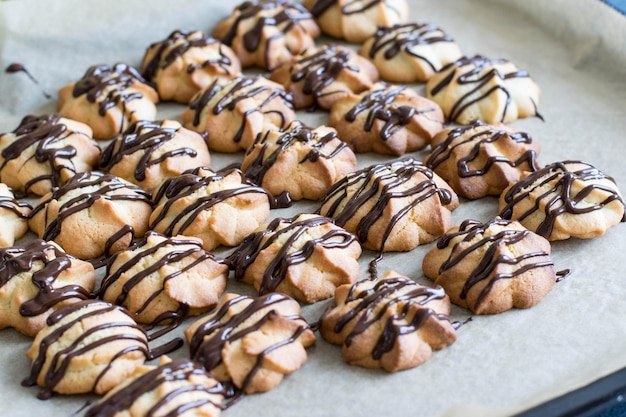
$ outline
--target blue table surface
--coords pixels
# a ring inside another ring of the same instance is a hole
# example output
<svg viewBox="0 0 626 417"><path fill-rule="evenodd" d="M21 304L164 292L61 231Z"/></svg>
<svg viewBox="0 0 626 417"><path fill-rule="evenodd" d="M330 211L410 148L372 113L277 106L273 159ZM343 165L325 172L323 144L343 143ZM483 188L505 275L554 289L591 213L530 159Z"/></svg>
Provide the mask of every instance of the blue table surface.
<svg viewBox="0 0 626 417"><path fill-rule="evenodd" d="M621 13L626 15L626 0L601 0L605 3L611 6L621 12Z"/></svg>

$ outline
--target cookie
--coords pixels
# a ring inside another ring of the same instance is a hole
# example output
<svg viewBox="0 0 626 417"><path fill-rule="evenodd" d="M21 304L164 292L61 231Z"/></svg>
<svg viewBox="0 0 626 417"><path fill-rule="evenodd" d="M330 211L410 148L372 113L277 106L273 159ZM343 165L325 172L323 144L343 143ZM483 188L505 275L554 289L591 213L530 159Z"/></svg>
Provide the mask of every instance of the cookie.
<svg viewBox="0 0 626 417"><path fill-rule="evenodd" d="M304 6L308 8L315 17L323 33L336 38L343 39L352 43L361 43L376 32L379 26L390 26L407 21L409 14L409 8L407 0L304 0Z"/></svg>
<svg viewBox="0 0 626 417"><path fill-rule="evenodd" d="M117 176L135 184L147 191L154 191L164 180L177 176L190 169L201 166L209 166L211 160L209 151L203 137L198 133L182 127L177 121L169 120L161 121L139 121L132 124L120 135L115 138L103 152L100 163L101 168L111 174Z"/></svg>
<svg viewBox="0 0 626 417"><path fill-rule="evenodd" d="M209 85L218 77L231 78L241 73L241 63L233 50L216 39L209 37L198 31L175 30L164 40L151 44L146 50L141 65L143 77L155 86L161 100L166 101L175 101L186 105L196 93Z"/></svg>
<svg viewBox="0 0 626 417"><path fill-rule="evenodd" d="M542 118L536 109L539 103L540 89L527 72L519 69L510 61L503 59L492 60L480 55L472 57L463 57L445 66L429 80L426 86L427 97L438 103L449 121L464 124L468 124L475 120L481 120L487 123L508 123L521 118L535 116Z"/></svg>
<svg viewBox="0 0 626 417"><path fill-rule="evenodd" d="M356 169L356 157L347 144L339 139L334 129L324 126L320 126L314 129L304 125L298 121L294 121L282 131L272 130L257 138L252 146L245 154L241 168L249 179L258 184L276 196L287 193L292 200L310 199L317 200L323 198L328 189L340 178Z"/></svg>
<svg viewBox="0 0 626 417"><path fill-rule="evenodd" d="M217 417L221 414L222 403L227 393L226 388L221 384L200 365L187 359L178 359L174 360L162 360L158 367L145 366L137 368L136 372L122 385L112 390L104 397L86 411L85 417L121 416L136 417L162 415L166 416L207 417Z"/></svg>
<svg viewBox="0 0 626 417"><path fill-rule="evenodd" d="M396 86L380 83L359 95L346 96L337 100L333 105L330 112L329 125L336 129L340 138L347 143L358 153L372 152L383 154L400 156L405 153L420 150L427 146L435 135L443 128L444 117L441 109L437 104L418 95L415 91L404 86Z"/></svg>
<svg viewBox="0 0 626 417"><path fill-rule="evenodd" d="M60 245L67 253L80 259L92 259L115 253L128 247L133 237L141 237L148 229L148 220L152 211L150 196L147 192L132 184L115 176L93 171L76 175L69 182L42 197L34 208L29 223L30 228L43 240L51 240Z"/></svg>
<svg viewBox="0 0 626 417"><path fill-rule="evenodd" d="M431 143L433 151L424 159L424 165L432 169L444 179L455 191L460 196L470 199L476 199L489 195L499 195L510 183L518 181L524 172L535 172L539 167L537 158L540 148L538 142L525 132L519 132L500 123L491 125L480 121L475 121L466 126L446 129L437 134Z"/></svg>
<svg viewBox="0 0 626 417"><path fill-rule="evenodd" d="M497 218L486 223L466 219L461 225L450 229L425 256L423 260L423 270L425 275L444 288L453 303L470 310L475 314L495 314L515 308L529 308L541 301L553 287L557 279L555 268L550 256L551 248L548 240L524 228L519 222Z"/></svg>
<svg viewBox="0 0 626 417"><path fill-rule="evenodd" d="M272 293L256 298L231 293L224 297L214 312L193 323L185 332L189 344L192 359L199 362L220 381L231 381L237 389L246 394L269 391L281 382L284 376L299 369L307 360L306 348L315 343L315 336L304 319L300 317L300 306L296 301L281 293Z"/></svg>
<svg viewBox="0 0 626 417"><path fill-rule="evenodd" d="M26 386L37 385L42 388L38 396L41 400L50 398L53 393L66 394L94 393L103 394L120 384L133 373L136 367L141 366L150 355L147 336L123 308L102 301L84 300L70 305L56 311L48 317L46 326L38 333L26 354L32 362L30 376L22 382Z"/></svg>
<svg viewBox="0 0 626 417"><path fill-rule="evenodd" d="M260 230L247 237L243 242L228 258L235 273L235 279L254 286L260 295L276 292L284 293L301 302L313 303L333 296L336 287L345 284L352 284L358 279L359 273L358 259L361 254L361 248L354 235L335 225L332 219L312 214L301 214L292 218L276 218Z"/></svg>
<svg viewBox="0 0 626 417"><path fill-rule="evenodd" d="M99 297L106 301L125 307L137 322L153 325L168 323L178 324L187 316L200 314L207 311L216 304L225 287L228 274L228 266L222 261L203 250L199 240L181 236L170 238L149 231L144 237L129 248L113 255L107 262L106 274L99 290Z"/></svg>
<svg viewBox="0 0 626 417"><path fill-rule="evenodd" d="M90 263L79 260L67 254L59 247L53 243L40 240L34 240L23 246L0 249L0 328L12 327L27 336L34 337L45 325L46 318L55 310L77 301L87 299L94 288L95 275L94 268Z"/></svg>
<svg viewBox="0 0 626 417"><path fill-rule="evenodd" d="M524 227L552 241L567 239L571 237L584 238L594 238L602 235L610 228L626 220L624 200L613 178L591 164L581 161L564 161L550 164L533 173L525 173L520 180L506 188L501 195L499 201L500 217L507 219L518 220Z"/></svg>
<svg viewBox="0 0 626 417"><path fill-rule="evenodd" d="M146 81L136 69L128 65L119 63L111 67L104 65L91 66L79 81L68 84L60 89L57 106L61 116L82 122L92 127L94 139L109 139L120 133L132 123L139 120L154 120L156 113L156 104L158 100L158 94Z"/></svg>
<svg viewBox="0 0 626 417"><path fill-rule="evenodd" d="M92 137L92 131L90 127L83 123L64 118L57 114L52 114L38 117L31 115L24 117L18 127L13 131L0 135L0 180L9 186L16 192L24 195L30 193L41 195L50 192L52 188L61 186L75 174L92 170L98 164L100 149Z"/></svg>
<svg viewBox="0 0 626 417"><path fill-rule="evenodd" d="M291 121L297 119L293 110L292 97L280 85L261 76L240 76L232 79L218 79L208 87L195 96L187 109L183 112L182 117L185 127L194 131L208 134L207 141L209 149L214 151L232 153L248 149L252 144L257 136L268 130L285 128Z"/></svg>
<svg viewBox="0 0 626 417"><path fill-rule="evenodd" d="M318 212L322 215L334 218L337 225L356 235L363 247L381 252L394 251L409 251L421 244L430 242L442 235L452 226L451 213L459 204L456 194L438 175L412 158L405 158L384 164L376 164L347 175L336 183L328 192Z"/></svg>
<svg viewBox="0 0 626 417"><path fill-rule="evenodd" d="M328 110L337 99L367 90L378 80L378 73L376 69L371 63L348 48L334 45L325 45L318 48L309 49L302 54L294 57L271 72L270 79L279 83L294 96L294 108L299 109L307 108L311 109L317 107Z"/></svg>
<svg viewBox="0 0 626 417"><path fill-rule="evenodd" d="M31 207L28 203L20 202L16 199L11 189L3 183L0 183L0 248L12 246L16 241L26 234L28 230L28 219L31 212Z"/></svg>
<svg viewBox="0 0 626 417"><path fill-rule="evenodd" d="M271 70L292 57L314 47L314 39L321 32L312 15L300 4L284 0L254 0L244 2L235 7L231 16L221 21L213 31L213 36L232 48L240 59L244 68L255 65L267 70Z"/></svg>
<svg viewBox="0 0 626 417"><path fill-rule="evenodd" d="M379 26L375 34L367 39L360 50L360 54L368 59L376 66L381 78L387 81L399 83L426 82L438 71L444 66L464 56L459 47L450 36L437 26L425 23L407 23L390 26Z"/></svg>
<svg viewBox="0 0 626 417"><path fill-rule="evenodd" d="M450 306L449 298L441 287L431 288L420 285L412 280L393 271L390 271L377 279L360 281L352 285L344 285L338 288L335 294L335 307L325 313L320 322L320 332L323 338L330 343L342 346L343 360L350 364L372 369L381 368L389 372L393 372L418 366L430 358L434 350L440 350L456 341L456 332L449 320Z"/></svg>
<svg viewBox="0 0 626 417"><path fill-rule="evenodd" d="M266 190L249 182L238 168L217 173L205 172L203 176L188 173L165 181L154 196L155 209L150 219L150 229L168 236L182 235L196 237L202 240L202 245L205 250L212 250L221 245L234 246L240 244L247 235L257 229L269 216L270 200Z"/></svg>

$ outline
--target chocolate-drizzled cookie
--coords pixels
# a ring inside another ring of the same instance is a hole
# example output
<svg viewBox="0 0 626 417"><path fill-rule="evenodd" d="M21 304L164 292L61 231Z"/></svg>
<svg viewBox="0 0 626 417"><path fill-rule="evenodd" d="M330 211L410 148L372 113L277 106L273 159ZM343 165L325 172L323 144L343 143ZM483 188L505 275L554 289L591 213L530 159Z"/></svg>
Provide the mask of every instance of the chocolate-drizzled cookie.
<svg viewBox="0 0 626 417"><path fill-rule="evenodd" d="M536 110L539 102L540 90L527 72L520 70L510 61L503 59L492 60L480 55L470 57L463 57L445 66L429 80L426 86L427 97L438 103L441 107L448 120L463 124L467 124L475 120L480 120L490 123L500 122L505 123L511 122L519 118L535 116L542 118Z"/></svg>
<svg viewBox="0 0 626 417"><path fill-rule="evenodd" d="M412 158L405 158L390 163L373 165L347 175L336 183L328 192L319 210L320 214L334 218L336 224L355 234L365 248L380 251L409 251L417 246L434 240L452 226L451 213L458 205L458 198L452 189L436 174Z"/></svg>
<svg viewBox="0 0 626 417"><path fill-rule="evenodd" d="M408 277L390 271L375 280L364 280L352 285L344 285L338 288L335 294L335 307L325 313L320 322L320 334L330 343L341 345L344 360L350 364L370 368L381 368L389 372L393 372L417 366L429 359L433 350L439 350L456 341L456 333L449 320L450 304L449 298L441 287L432 288L419 285Z"/></svg>
<svg viewBox="0 0 626 417"><path fill-rule="evenodd" d="M415 82L425 82L444 66L462 57L462 53L459 47L452 38L435 25L423 23L407 23L390 26L379 26L375 34L367 39L360 50L360 54L373 62L379 72L381 78L387 81L404 83Z"/></svg>
<svg viewBox="0 0 626 417"><path fill-rule="evenodd" d="M26 245L0 249L0 328L11 327L32 338L44 327L47 316L54 311L68 304L89 298L90 294L94 287L95 275L93 266L87 262L81 261L67 254L63 250L53 243L35 239Z"/></svg>
<svg viewBox="0 0 626 417"><path fill-rule="evenodd" d="M171 323L173 328L189 315L197 315L207 311L216 304L225 287L229 267L223 262L204 250L199 240L181 236L169 238L154 232L149 232L129 248L112 256L107 263L106 273L99 290L99 296L106 301L125 307L137 322L153 325Z"/></svg>
<svg viewBox="0 0 626 417"><path fill-rule="evenodd" d="M309 49L301 55L296 56L271 72L270 79L283 85L294 96L294 107L298 109L319 107L325 109L329 109L335 101L342 97L369 89L378 78L377 70L371 63L350 49L334 45L325 45L321 47Z"/></svg>
<svg viewBox="0 0 626 417"><path fill-rule="evenodd" d="M284 0L253 0L244 2L235 7L232 15L219 23L213 31L213 35L232 48L240 59L244 67L255 65L270 70L287 61L293 56L297 55L314 46L314 38L318 36L320 31L311 14L300 4Z"/></svg>
<svg viewBox="0 0 626 417"><path fill-rule="evenodd" d="M102 399L87 410L84 417L113 417L121 415L136 416L149 416L160 415L176 417L181 415L190 416L215 417L220 416L223 398L228 394L228 390L211 375L198 363L185 359L177 359L173 361L163 360L158 367L142 367L123 385L111 391Z"/></svg>
<svg viewBox="0 0 626 417"><path fill-rule="evenodd" d="M100 149L92 137L92 131L90 127L83 123L63 118L56 113L39 117L30 115L23 118L19 126L11 132L0 134L0 180L10 187L16 192L22 194L33 193L39 195L45 194L55 187L59 187L75 174L92 170L97 164L100 153Z"/></svg>
<svg viewBox="0 0 626 417"><path fill-rule="evenodd" d="M132 124L109 144L102 154L100 166L106 171L135 184L148 191L154 191L164 180L177 176L190 169L203 166L209 166L211 159L207 146L203 137L196 132L183 128L178 122L170 120L161 121L139 121Z"/></svg>
<svg viewBox="0 0 626 417"><path fill-rule="evenodd" d="M332 106L329 120L329 124L336 129L340 138L351 146L357 153L374 152L382 154L398 155L422 149L428 145L432 139L443 127L444 118L441 108L435 103L418 95L415 91L404 86L394 86L383 83L378 83L368 90L359 95L346 96L336 101Z"/></svg>
<svg viewBox="0 0 626 417"><path fill-rule="evenodd" d="M323 33L339 39L344 39L352 43L361 43L376 32L379 26L392 26L406 21L409 14L409 8L407 0L305 0L304 5L315 17Z"/></svg>
<svg viewBox="0 0 626 417"><path fill-rule="evenodd" d="M307 359L306 348L315 342L315 336L304 319L300 317L300 306L296 301L285 295L278 293L271 293L257 298L227 293L213 313L197 321L185 331L193 360L198 361L220 381L230 381L242 392L247 394L268 391L281 382L285 374L292 373L301 367Z"/></svg>
<svg viewBox="0 0 626 417"><path fill-rule="evenodd" d="M551 241L567 239L571 237L591 238L603 235L609 228L626 221L624 200L613 178L589 163L581 161L565 161L552 163L533 173L525 173L519 181L510 185L501 195L499 203L500 217L517 220L524 226Z"/></svg>
<svg viewBox="0 0 626 417"><path fill-rule="evenodd" d="M296 118L292 103L293 97L283 89L281 85L260 76L249 77L245 76L240 76L233 79L218 79L194 97L189 106L183 113L182 117L185 127L198 132L207 134L207 143L210 150L232 153L248 149L258 135L270 130L283 128Z"/></svg>
<svg viewBox="0 0 626 417"><path fill-rule="evenodd" d="M202 245L205 250L212 250L221 245L236 246L250 233L269 217L270 197L266 190L253 184L245 178L244 174L236 168L216 173L207 170L201 175L189 173L165 181L154 196L155 209L150 219L150 229L168 236L182 235L196 237L202 240Z"/></svg>
<svg viewBox="0 0 626 417"><path fill-rule="evenodd" d="M91 259L114 253L128 247L133 237L141 237L148 229L148 220L152 211L149 193L134 185L115 176L96 172L87 172L75 176L64 185L43 196L34 208L29 223L30 227L42 240L53 240L68 253L81 259Z"/></svg>
<svg viewBox="0 0 626 417"><path fill-rule="evenodd" d="M514 308L529 308L540 302L552 288L557 278L553 262L550 257L551 247L546 239L524 228L519 222L497 218L486 223L470 220L464 221L461 225L449 230L425 256L423 260L424 274L446 290L453 303L469 309L476 314L495 314Z"/></svg>
<svg viewBox="0 0 626 417"><path fill-rule="evenodd" d="M31 206L27 203L18 201L10 188L5 183L0 183L0 248L4 247L13 246L16 240L25 235L28 230L28 221L31 211Z"/></svg>
<svg viewBox="0 0 626 417"><path fill-rule="evenodd" d="M436 172L461 196L471 199L475 199L490 195L499 195L511 183L518 181L525 171L531 172L536 171L539 167L536 159L540 149L538 142L525 132L518 132L500 123L492 125L479 121L474 121L469 126L445 129L435 136L432 142L432 150L423 163Z"/></svg>
<svg viewBox="0 0 626 417"><path fill-rule="evenodd" d="M321 199L332 185L343 176L356 169L356 157L347 144L339 139L334 129L323 126L314 129L304 125L298 121L294 121L282 131L272 130L257 138L244 157L241 168L249 179L258 184L276 196L287 192L292 200L308 199L313 200Z"/></svg>
<svg viewBox="0 0 626 417"><path fill-rule="evenodd" d="M58 103L59 112L62 116L85 123L93 129L93 137L97 139L109 139L121 132L131 123L140 120L153 120L156 115L156 104L158 100L158 94L146 81L136 69L126 64L117 64L111 67L106 65L97 65L90 67L81 80L69 84L60 89Z"/></svg>
<svg viewBox="0 0 626 417"><path fill-rule="evenodd" d="M235 279L254 285L261 296L274 291L284 293L302 302L311 303L331 297L336 287L345 284L352 284L357 280L359 273L358 257L361 253L361 248L354 235L335 225L331 218L308 214L301 214L293 218L276 218L266 225L265 229L252 234L246 238L238 248L228 258L235 272Z"/></svg>
<svg viewBox="0 0 626 417"><path fill-rule="evenodd" d="M144 78L155 85L161 99L165 101L173 100L186 105L194 95L210 84L218 77L231 78L241 73L241 63L233 50L216 39L209 37L198 31L175 30L164 40L154 43L147 48L142 63L142 71Z"/></svg>

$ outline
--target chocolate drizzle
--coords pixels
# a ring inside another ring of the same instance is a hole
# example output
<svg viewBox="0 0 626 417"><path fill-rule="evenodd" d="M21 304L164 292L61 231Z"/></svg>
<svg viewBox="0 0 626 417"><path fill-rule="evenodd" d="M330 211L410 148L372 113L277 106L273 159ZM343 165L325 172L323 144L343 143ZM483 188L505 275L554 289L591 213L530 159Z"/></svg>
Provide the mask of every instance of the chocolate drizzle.
<svg viewBox="0 0 626 417"><path fill-rule="evenodd" d="M124 322L112 322L96 325L81 332L69 346L60 350L51 358L44 379L43 387L38 396L39 399L46 399L50 398L55 387L65 376L68 368L74 358L95 350L104 345L120 340L129 340L137 343L119 351L103 369L95 380L91 390L95 390L100 380L111 368L115 360L131 352L140 351L147 359L152 358L145 333L130 317ZM72 319L68 319L60 326L41 339L37 358L32 363L30 376L21 383L25 386L34 386L48 359L48 350L65 335L73 327L88 318L109 313L115 310L128 314L123 308L108 303L92 300L86 300L69 305L52 313L47 320L48 326L54 326L74 313L81 312ZM107 336L98 337L98 333L102 332L106 334L111 332L115 333ZM87 340L96 338L90 342Z"/></svg>
<svg viewBox="0 0 626 417"><path fill-rule="evenodd" d="M386 0L349 0L347 1L341 1L341 3L344 3L340 8L342 14L347 15L363 13L380 3L386 3ZM318 0L311 9L311 13L316 17L319 17L334 5L340 3L340 1L341 0Z"/></svg>
<svg viewBox="0 0 626 417"><path fill-rule="evenodd" d="M419 109L415 107L406 105L397 105L394 101L401 95L406 88L405 86L393 87L384 86L386 87L375 90L365 95L360 102L351 109L345 116L346 121L353 123L360 113L367 111L367 116L363 128L365 131L370 132L374 126L376 120L380 120L385 123L379 132L379 136L382 141L387 141L394 135L397 130L410 123L413 118L419 115L426 117L428 113L435 112L436 108Z"/></svg>
<svg viewBox="0 0 626 417"><path fill-rule="evenodd" d="M61 187L53 190L47 199L40 201L31 213L31 217L36 215L40 211L45 210L45 229L42 235L42 240L53 240L60 235L64 220L83 210L87 210L100 199L111 201L137 201L150 205L150 194L138 187L123 181L116 176L95 172L87 172L76 175ZM54 200L62 200L68 193L94 187L99 188L87 191L62 203L55 219L48 219L47 205ZM105 254L109 254L110 249L116 241L129 233L133 236L133 230L131 226L127 225L106 242Z"/></svg>
<svg viewBox="0 0 626 417"><path fill-rule="evenodd" d="M75 98L84 95L89 102L94 103L98 103L98 111L100 116L104 116L109 109L120 105L124 110L127 103L133 100L144 98L142 94L135 90L129 88L137 82L146 84L147 82L136 69L126 64L119 63L111 67L104 65L98 65L90 67L84 75L81 80L75 83L72 94Z"/></svg>
<svg viewBox="0 0 626 417"><path fill-rule="evenodd" d="M148 62L144 64L143 77L148 80L153 81L158 71L167 68L177 59L181 57L188 51L194 48L203 48L214 45L218 45L219 55L214 58L208 59L199 64L191 63L186 67L186 72L190 74L196 70L208 66L218 66L225 74L231 74L231 60L223 53L221 44L218 40L206 36L200 32L192 32L181 30L174 30L166 40L150 45L150 49L157 48L153 56Z"/></svg>
<svg viewBox="0 0 626 417"><path fill-rule="evenodd" d="M369 57L373 59L379 51L384 50L384 58L388 60L392 59L402 51L423 61L435 71L439 70L428 58L415 52L413 48L424 45L429 45L442 42L453 42L454 40L443 32L439 27L431 24L408 23L395 25L391 27L383 26L379 26L374 38L374 40L368 52Z"/></svg>
<svg viewBox="0 0 626 417"><path fill-rule="evenodd" d="M19 63L10 63L5 69L6 74L12 74L20 72L24 72L27 76L34 84L39 85L39 81L33 76L23 64ZM46 99L51 99L52 97L51 95L43 90L40 90Z"/></svg>
<svg viewBox="0 0 626 417"><path fill-rule="evenodd" d="M410 198L405 204L391 219L385 230L380 249L381 253L395 225L415 207L429 198L437 196L445 206L453 200L450 190L439 188L434 180L434 173L428 168L421 165L412 158L404 158L385 164L377 164L347 175L332 186L322 203L322 207L327 206L324 210L324 215L334 218L336 224L343 227L357 212L361 207L367 204L368 200L376 200L371 210L360 219L355 233L361 243L368 240L369 231L373 224L381 218L387 206L392 199ZM406 189L405 184L414 182L416 174L426 179Z"/></svg>
<svg viewBox="0 0 626 417"><path fill-rule="evenodd" d="M35 240L24 246L18 246L0 249L0 287L4 286L17 275L29 272L36 268L35 263L43 263L42 267L32 273L31 282L38 290L37 295L32 299L24 302L19 308L19 313L25 317L32 317L45 313L52 307L65 300L72 299L84 300L89 298L89 291L78 285L68 285L58 288L54 287L55 282L60 275L71 267L74 258L64 253L56 246L41 240Z"/></svg>
<svg viewBox="0 0 626 417"><path fill-rule="evenodd" d="M10 211L20 218L25 220L29 218L29 213L32 208L28 203L24 202L19 202L16 198L0 194L0 209L5 209Z"/></svg>
<svg viewBox="0 0 626 417"><path fill-rule="evenodd" d="M161 287L146 297L142 305L131 312L136 317L151 307L151 303L164 291L168 281L194 268L198 265L208 260L223 263L211 254L203 250L200 243L191 239L180 239L172 238L166 239L151 247L147 247L150 236L160 236L154 232L148 232L143 239L135 242L128 250L134 252L134 256L124 263L120 265L112 272L112 268L117 260L119 252L108 259L105 277L98 292L98 297L104 298L108 289L113 285L125 274L138 264L144 263L142 259L155 256L158 251L167 247L172 247L164 255L125 281L118 296L113 302L118 305L124 305L134 288L143 284L150 276L166 266L172 264L182 262L186 259L191 260L188 264L174 268L167 275L163 277ZM165 323L170 323L170 326L154 335L150 335L150 339L158 337L174 329L187 317L189 306L181 302L175 311L167 311L157 317L150 325L155 326Z"/></svg>
<svg viewBox="0 0 626 417"><path fill-rule="evenodd" d="M393 277L386 279L382 279L371 288L359 292L359 283L352 286L345 300L346 305L354 303L354 307L347 313L338 318L334 327L335 333L341 333L346 325L351 324L352 328L346 337L344 343L346 347L350 346L354 339L384 319L381 333L371 353L373 359L378 360L386 353L392 350L398 338L403 335L416 332L431 318L441 321L450 321L447 314L439 314L434 310L426 306L429 302L444 299L446 295L443 289L439 286L432 288L421 286L405 277ZM386 312L395 309L399 311L391 315Z"/></svg>
<svg viewBox="0 0 626 417"><path fill-rule="evenodd" d="M347 248L356 240L354 235L338 227L330 230L320 237L308 240L299 248L295 248L294 244L306 233L313 228L321 227L327 224L333 224L333 220L325 217L316 217L298 220L298 216L290 219L276 218L269 224L265 230L251 234L241 244L228 258L235 272L235 279L242 280L247 268L254 263L261 252L277 241L287 237L280 249L265 271L259 289L259 294L263 295L276 291L279 285L286 277L289 267L305 262L309 259L316 247L329 248Z"/></svg>
<svg viewBox="0 0 626 417"><path fill-rule="evenodd" d="M467 256L476 251L482 253L481 260L469 274L459 295L461 299L466 299L469 292L476 285L485 280L489 280L477 298L475 306L480 305L497 281L504 279L513 279L531 270L546 268L552 271L554 266L547 251L537 251L520 254L517 258L501 252L504 247L518 243L530 236L532 232L528 230L518 230L511 228L506 229L494 234L486 232L491 227L506 228L512 221L500 218L496 218L484 224L474 220L467 220L462 223L458 232L446 234L437 241L437 248L442 249L448 247L454 240L454 245L447 260L443 262L439 270L440 275L451 269L464 260ZM506 272L498 272L503 265L507 265ZM477 239L481 239L473 243L469 243ZM462 239L456 240L461 235Z"/></svg>
<svg viewBox="0 0 626 417"><path fill-rule="evenodd" d="M231 343L249 334L259 330L274 315L281 314L271 307L283 302L288 302L292 299L285 295L278 293L271 293L255 298L244 296L235 297L222 304L217 311L213 313L210 319L198 327L190 339L190 352L192 359L203 364L208 371L213 370L222 363L222 350L227 343ZM274 350L291 343L296 342L300 335L310 328L302 317L287 317L302 323L290 337L268 347L258 354L257 360L253 368L248 373L240 389L245 392L255 375L261 369L264 357ZM239 313L227 318L229 311L232 307L241 302L245 302L245 306ZM255 322L242 326L255 315ZM265 311L262 316L257 315L261 311Z"/></svg>
<svg viewBox="0 0 626 417"><path fill-rule="evenodd" d="M200 364L186 359L177 359L148 372L140 376L125 387L97 403L86 412L85 417L113 417L131 408L143 395L161 388L162 384L171 383L175 381L189 381L189 384L184 385L165 393L163 397L148 409L144 416L162 415L168 417L176 417L188 411L198 409L210 404L219 409L222 408L221 399L229 394L226 387L217 381L211 386L196 382L198 377L205 377L213 381L213 377L208 374ZM199 398L194 401L182 403L163 415L164 411L172 407L171 402L178 402L178 396L193 394Z"/></svg>
<svg viewBox="0 0 626 417"><path fill-rule="evenodd" d="M263 135L258 137L254 144L262 146L257 156L249 165L245 172L247 178L257 184L262 185L264 177L267 173L275 164L282 152L297 144L308 145L311 149L299 163L312 162L314 163L321 158L326 159L331 159L340 153L348 145L344 142L339 140L335 132L331 132L321 137L311 128L295 120L281 133L278 139L274 142L269 142L268 138L276 132L268 131ZM336 142L337 146L328 153L323 152L322 149L332 141ZM253 145L246 153L250 154L256 149ZM268 153L273 146L275 146L274 150Z"/></svg>
<svg viewBox="0 0 626 417"><path fill-rule="evenodd" d="M250 77L241 76L227 81L218 79L194 98L190 104L189 108L195 112L192 124L197 127L200 123L200 119L204 111L210 112L214 115L218 115L225 110L232 112L237 108L240 102L253 98L259 95L267 95L258 106L249 108L243 112L242 121L238 130L232 140L236 143L240 143L249 118L251 114L258 112L262 114L274 113L279 115L282 121L280 125L284 126L286 122L285 116L280 112L273 110L268 110L265 108L269 103L275 99L280 99L288 108L293 109L293 99L292 95L279 88L275 88L269 85L261 83L261 76ZM215 99L218 99L211 109L206 109L207 105Z"/></svg>
<svg viewBox="0 0 626 417"><path fill-rule="evenodd" d="M522 201L529 199L532 193L536 202L531 208L524 212L515 214L515 219L522 222L529 216L538 211L542 211L545 217L537 227L536 233L547 238L551 236L557 218L562 214L567 213L575 215L589 213L602 209L613 201L618 201L624 208L624 202L618 191L614 179L591 164L581 161L564 161L551 164L533 173L510 188L504 196L505 207L501 210L500 216L506 219L512 219L515 206ZM606 195L602 201L595 203L591 203L586 200L589 195L598 192ZM576 164L584 165L572 171L570 166ZM600 182L609 182L616 186L607 185ZM538 195L537 189L546 189ZM623 216L621 222L626 221L626 216Z"/></svg>
<svg viewBox="0 0 626 417"><path fill-rule="evenodd" d="M137 152L144 152L135 169L134 176L136 180L140 182L146 180L146 171L152 166L160 164L169 158L178 157L194 157L198 155L194 149L187 147L178 148L164 153L160 157L153 158L154 153L161 147L174 138L179 129L163 127L165 122L137 121L132 124L105 149L101 158L100 166L107 171L122 161L125 157L133 154Z"/></svg>
<svg viewBox="0 0 626 417"><path fill-rule="evenodd" d="M254 52L261 47L261 41L266 38L263 46L265 67L269 65L269 54L271 50L271 42L283 37L302 21L313 20L312 14L300 4L284 0L259 0L257 1L246 1L235 8L237 15L232 24L229 31L222 37L222 42L231 47L236 37L241 37L244 48L250 53ZM278 32L271 36L267 36L267 26ZM242 23L249 19L254 19L254 24ZM244 27L251 27L244 33L240 33ZM268 11L275 9L274 15L269 15ZM262 13L262 16L256 16Z"/></svg>
<svg viewBox="0 0 626 417"><path fill-rule="evenodd" d="M515 168L526 165L525 170L534 172L538 170L535 151L531 149L526 150L519 158L513 161L503 155L489 156L482 167L474 167L482 149L489 144L508 139L520 144L532 144L532 139L529 134L522 132L513 132L503 129L492 127L481 121L475 121L468 125L452 129L448 133L446 139L436 145L423 164L434 170L447 160L451 158L456 149L468 144L474 144L469 152L465 152L466 156L458 159L457 170L459 178L465 178L484 175L491 169L494 164L505 164ZM473 133L468 136L464 137L467 132Z"/></svg>
<svg viewBox="0 0 626 417"><path fill-rule="evenodd" d="M476 55L473 57L463 57L454 62L445 65L439 72L442 73L448 72L448 75L430 89L429 95L434 96L447 87L455 80L456 73L464 67L468 67L456 77L456 83L463 85L471 85L472 89L460 97L454 104L449 112L448 118L453 121L457 119L467 108L485 99L495 92L500 91L506 95L506 103L502 112L501 121L504 121L509 106L511 102L511 93L504 83L500 82L483 92L481 89L486 86L494 79L504 81L515 78L530 78L529 74L525 71L520 70L502 74L495 66L507 64L509 61L504 59L492 60L480 55ZM536 111L536 116L543 120L542 116Z"/></svg>
<svg viewBox="0 0 626 417"><path fill-rule="evenodd" d="M1 151L3 162L0 166L0 171L4 169L9 162L19 157L30 147L35 146L33 158L40 164L48 163L51 173L33 178L24 185L24 195L35 184L40 181L50 181L52 187L62 186L62 173L65 169L73 174L77 173L76 168L72 160L77 154L76 148L70 144L60 147L55 147L57 143L62 142L73 134L81 134L88 137L85 133L69 130L65 124L60 122L62 117L58 113L40 117L29 115L23 118L19 126L12 132L15 136L15 140Z"/></svg>

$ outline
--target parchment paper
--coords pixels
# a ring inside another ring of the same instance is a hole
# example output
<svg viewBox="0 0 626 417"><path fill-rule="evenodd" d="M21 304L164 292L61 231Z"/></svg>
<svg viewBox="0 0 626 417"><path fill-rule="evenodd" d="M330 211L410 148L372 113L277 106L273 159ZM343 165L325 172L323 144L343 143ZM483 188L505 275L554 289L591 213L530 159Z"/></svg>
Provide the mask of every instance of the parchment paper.
<svg viewBox="0 0 626 417"><path fill-rule="evenodd" d="M587 384L626 365L626 289L623 283L626 266L626 225L620 224L602 237L591 240L574 239L553 243L553 258L558 269L570 268L573 274L555 287L541 303L531 309L511 311L495 316L478 316L459 330L457 343L434 354L431 360L417 368L392 374L349 366L342 362L340 348L329 344L319 337L306 365L269 393L249 396L223 414L228 417L253 416L343 416L384 415L409 416L506 416ZM626 142L622 137L626 127L626 18L599 1L589 0L410 0L412 20L438 24L455 38L466 55L480 53L493 58L507 58L532 75L543 91L539 109L546 120L528 119L511 123L513 127L530 133L543 145L539 161L544 165L558 160L583 159L600 167L626 188ZM40 84L36 85L24 74L0 74L0 132L14 130L24 115L54 112L57 89L81 76L91 64L125 62L138 66L147 45L167 37L174 29L201 30L210 33L217 21L228 15L236 3L227 0L125 1L65 0L46 1L12 0L0 3L0 70L15 61L24 64ZM20 381L29 374L29 363L23 354L32 341L9 328L0 332L0 414L14 416L70 416L94 396L55 397L47 401L36 400L37 389L20 387ZM394 269L424 284L430 284L421 271L422 256L432 245L426 245L411 252L386 255L378 270ZM497 215L497 199L489 198L473 202L463 201L453 216L456 225L469 217L485 221ZM309 202L273 212L271 216L286 216L317 209L318 203ZM331 300L304 307L304 316L315 321ZM159 117L179 118L183 106L167 104L160 107ZM221 168L243 156L213 154L213 167ZM308 124L326 123L327 113L300 113ZM372 155L359 155L359 168L386 159ZM463 321L470 316L468 311L454 307L451 319ZM227 290L254 294L251 289L230 281ZM367 251L362 260L362 277L366 278L366 265L374 254ZM187 356L187 345L171 356ZM425 151L412 154L421 161ZM54 96L47 100L42 90Z"/></svg>

